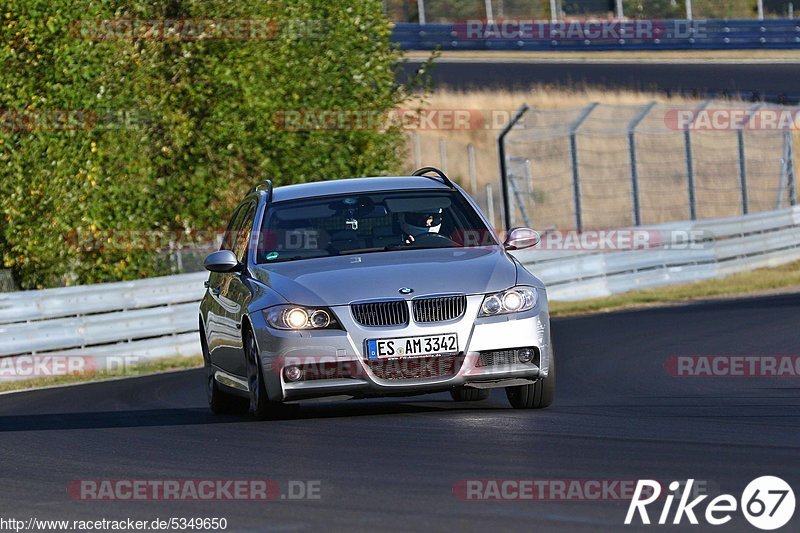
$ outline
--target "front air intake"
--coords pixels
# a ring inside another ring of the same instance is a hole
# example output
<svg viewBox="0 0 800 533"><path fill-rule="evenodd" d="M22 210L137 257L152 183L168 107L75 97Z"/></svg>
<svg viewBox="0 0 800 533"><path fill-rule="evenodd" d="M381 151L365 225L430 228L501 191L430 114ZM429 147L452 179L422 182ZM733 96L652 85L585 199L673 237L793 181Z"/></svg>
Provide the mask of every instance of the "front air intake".
<svg viewBox="0 0 800 533"><path fill-rule="evenodd" d="M425 298L416 299L412 301L414 316L414 320L419 323L426 323L441 322L453 320L460 318L466 312L466 296L462 295L452 296Z"/></svg>
<svg viewBox="0 0 800 533"><path fill-rule="evenodd" d="M351 305L351 311L354 318L360 325L370 327L393 326L406 325L409 320L409 316L408 307L405 301L399 300L387 301L360 303Z"/></svg>

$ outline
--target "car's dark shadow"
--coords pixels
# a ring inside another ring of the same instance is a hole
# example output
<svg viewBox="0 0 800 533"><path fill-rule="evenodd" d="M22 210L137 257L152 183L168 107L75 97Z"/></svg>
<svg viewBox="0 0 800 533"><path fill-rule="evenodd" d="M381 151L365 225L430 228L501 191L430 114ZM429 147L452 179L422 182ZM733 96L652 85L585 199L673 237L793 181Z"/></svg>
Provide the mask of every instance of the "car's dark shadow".
<svg viewBox="0 0 800 533"><path fill-rule="evenodd" d="M427 413L438 412L484 411L510 407L506 404L489 400L477 402L455 402L451 400L438 399L405 399L392 400L358 400L342 402L331 402L309 403L297 406L290 406L281 418L298 420L305 419L342 418L365 416Z"/></svg>
<svg viewBox="0 0 800 533"><path fill-rule="evenodd" d="M14 415L0 415L0 433L9 432L84 429L96 429L241 423L255 422L249 415L215 415L205 408L173 408L140 410ZM452 402L431 400L423 401L367 401L337 402L285 406L273 421L325 418L412 414L447 411L495 409L499 407L498 403L485 402L456 404Z"/></svg>

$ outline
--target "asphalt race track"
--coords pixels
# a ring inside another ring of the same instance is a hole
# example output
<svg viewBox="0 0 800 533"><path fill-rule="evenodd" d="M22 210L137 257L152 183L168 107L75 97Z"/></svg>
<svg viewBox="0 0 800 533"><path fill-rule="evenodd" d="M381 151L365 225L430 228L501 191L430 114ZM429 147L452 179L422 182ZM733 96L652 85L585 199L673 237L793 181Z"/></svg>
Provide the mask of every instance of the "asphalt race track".
<svg viewBox="0 0 800 533"><path fill-rule="evenodd" d="M750 99L793 104L800 102L800 62L737 62L725 61L687 62L665 61L599 61L485 60L438 59L430 75L435 87L445 86L461 89L478 88L525 89L542 84L570 87L579 86L622 88L704 96L727 95ZM421 61L409 61L401 66L400 79L405 80L419 68Z"/></svg>
<svg viewBox="0 0 800 533"><path fill-rule="evenodd" d="M0 396L0 504L7 516L68 519L203 517L226 517L231 530L311 531L316 530L506 530L615 531L621 528L627 508L625 501L464 501L453 495L454 484L464 479L615 480L695 478L738 498L747 482L762 475L779 475L797 490L800 479L800 378L678 378L669 376L662 365L670 355L800 355L800 293L555 320L553 326L558 358L559 390L555 406L541 412L512 410L499 390L488 401L457 405L445 394L396 399L337 402L302 406L291 419L259 423L240 416L214 417L206 410L202 370ZM320 480L320 500L256 502L75 501L66 494L69 481L83 479L235 479ZM724 527L698 526L692 530L753 530L739 513ZM800 511L784 530L798 531ZM650 514L656 520L660 507Z"/></svg>

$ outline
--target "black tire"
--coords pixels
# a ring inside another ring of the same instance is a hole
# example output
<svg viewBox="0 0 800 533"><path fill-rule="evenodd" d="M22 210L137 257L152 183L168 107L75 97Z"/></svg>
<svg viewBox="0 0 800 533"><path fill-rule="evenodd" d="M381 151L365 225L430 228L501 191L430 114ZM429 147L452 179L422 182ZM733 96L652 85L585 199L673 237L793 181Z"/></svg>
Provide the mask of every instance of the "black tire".
<svg viewBox="0 0 800 533"><path fill-rule="evenodd" d="M509 402L513 408L520 409L541 409L549 407L555 399L556 373L555 358L551 343L550 367L547 378L539 378L534 384L510 387L506 387L506 392Z"/></svg>
<svg viewBox="0 0 800 533"><path fill-rule="evenodd" d="M250 392L249 410L257 420L267 420L274 419L281 415L284 411L282 403L274 402L269 400L267 391L264 379L263 370L256 343L255 338L249 328L245 326L244 329L243 340L248 376L248 384Z"/></svg>
<svg viewBox="0 0 800 533"><path fill-rule="evenodd" d="M210 357L205 334L202 324L200 328L201 345L204 361L204 365L206 374L207 396L209 408L215 414L243 414L247 412L248 403L246 399L238 396L226 393L220 390L219 386L214 377L214 371L210 361Z"/></svg>
<svg viewBox="0 0 800 533"><path fill-rule="evenodd" d="M489 398L491 390L489 389L479 389L467 387L462 387L450 390L450 394L453 400L461 402L468 401L481 401Z"/></svg>

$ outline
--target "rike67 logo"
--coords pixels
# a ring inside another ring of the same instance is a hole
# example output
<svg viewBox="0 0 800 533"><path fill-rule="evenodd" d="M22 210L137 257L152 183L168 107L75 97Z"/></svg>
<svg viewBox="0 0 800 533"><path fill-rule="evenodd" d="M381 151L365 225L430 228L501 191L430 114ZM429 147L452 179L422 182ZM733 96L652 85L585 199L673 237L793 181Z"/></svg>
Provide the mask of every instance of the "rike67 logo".
<svg viewBox="0 0 800 533"><path fill-rule="evenodd" d="M690 479L684 484L677 481L671 482L668 487L669 492L663 500L663 505L655 523L662 525L669 523L679 525L685 517L690 524L698 525L698 514L710 525L722 525L731 521L738 508L752 526L762 530L775 530L787 524L794 514L796 502L794 493L790 485L780 478L772 476L762 476L750 482L744 490L739 501L731 494L721 494L706 502L705 511L701 513L702 504L709 495L700 495L690 500L695 479ZM625 525L635 524L637 515L642 524L649 525L651 520L647 507L661 499L663 486L656 480L639 480L625 518ZM679 501L673 512L672 506L677 496Z"/></svg>

